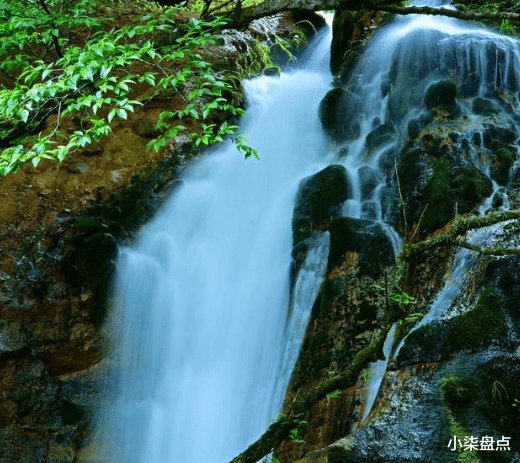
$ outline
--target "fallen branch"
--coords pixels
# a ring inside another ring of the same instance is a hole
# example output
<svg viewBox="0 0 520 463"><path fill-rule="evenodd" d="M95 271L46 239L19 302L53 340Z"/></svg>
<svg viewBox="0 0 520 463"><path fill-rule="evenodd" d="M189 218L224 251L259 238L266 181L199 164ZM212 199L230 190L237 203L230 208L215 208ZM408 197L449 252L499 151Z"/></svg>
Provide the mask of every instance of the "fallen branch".
<svg viewBox="0 0 520 463"><path fill-rule="evenodd" d="M231 10L223 14L227 15L231 21L230 27L240 28L245 27L253 20L278 14L287 11L306 11L311 12L329 10L370 11L376 11L402 15L417 14L446 16L464 20L483 21L497 21L508 20L516 22L520 22L520 13L503 11L493 12L485 12L462 10L456 10L448 8L437 8L426 6L403 6L398 2L365 2L357 0L266 0L253 6Z"/></svg>
<svg viewBox="0 0 520 463"><path fill-rule="evenodd" d="M364 7L367 9L376 11L402 15L416 14L429 15L435 15L446 16L464 20L482 21L486 20L503 21L501 20L520 21L520 14L513 12L474 12L466 10L457 10L445 8L437 8L426 6L416 6L384 5L375 4Z"/></svg>
<svg viewBox="0 0 520 463"><path fill-rule="evenodd" d="M323 399L330 393L336 390L343 390L354 385L359 375L369 362L376 360L380 355L385 337L383 332L377 332L368 346L358 352L347 369L338 374L319 383L294 401L287 414L279 417L257 441L252 444L242 453L229 463L255 463L268 454L288 437L291 430L300 422L311 406Z"/></svg>
<svg viewBox="0 0 520 463"><path fill-rule="evenodd" d="M494 247L484 247L472 244L462 237L470 230L485 227L509 220L516 219L520 219L520 209L513 209L515 210L495 212L480 216L461 217L457 219L451 224L446 232L432 237L420 242L412 244L406 244L403 248L398 257L399 261L397 279L398 284L401 285L405 281L411 259L434 248L448 246L462 247L473 251L483 255L495 256L514 255L520 255L520 248Z"/></svg>

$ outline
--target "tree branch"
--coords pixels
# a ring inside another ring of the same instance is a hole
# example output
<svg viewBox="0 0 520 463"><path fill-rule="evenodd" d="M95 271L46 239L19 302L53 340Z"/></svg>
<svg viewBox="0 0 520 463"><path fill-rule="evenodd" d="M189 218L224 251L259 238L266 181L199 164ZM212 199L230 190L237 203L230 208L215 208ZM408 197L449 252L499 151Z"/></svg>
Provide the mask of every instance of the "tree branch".
<svg viewBox="0 0 520 463"><path fill-rule="evenodd" d="M403 248L398 257L399 261L396 279L398 286L402 286L408 272L408 268L411 260L416 256L424 253L434 248L445 246L451 246L462 247L473 251L483 255L495 256L514 255L520 255L520 248L492 247L483 247L470 243L462 237L470 230L485 227L509 220L516 219L520 219L520 209L514 209L514 210L495 212L480 216L462 217L455 220L450 226L447 231L443 233L414 244L406 244Z"/></svg>
<svg viewBox="0 0 520 463"><path fill-rule="evenodd" d="M62 58L63 57L63 53L60 46L58 38L55 34L52 34L52 38L54 47L58 58ZM46 14L51 18L52 14L44 0L38 0L39 3L42 8ZM54 27L57 27L52 23L50 24Z"/></svg>
<svg viewBox="0 0 520 463"><path fill-rule="evenodd" d="M390 4L388 5L384 5L373 4L364 7L367 9L382 12L404 15L414 14L447 16L459 19L479 21L488 20L505 20L520 21L520 14L512 12L476 12L443 8L436 8L425 6L403 6Z"/></svg>
<svg viewBox="0 0 520 463"><path fill-rule="evenodd" d="M311 11L334 10L345 10L356 11L369 10L404 15L415 14L438 15L467 20L481 21L486 20L503 20L520 21L520 13L501 11L503 12L475 12L464 10L457 10L446 8L436 8L425 6L403 6L396 2L365 2L356 0L266 0L259 4L227 13L232 22L229 27L245 27L253 20L287 11Z"/></svg>

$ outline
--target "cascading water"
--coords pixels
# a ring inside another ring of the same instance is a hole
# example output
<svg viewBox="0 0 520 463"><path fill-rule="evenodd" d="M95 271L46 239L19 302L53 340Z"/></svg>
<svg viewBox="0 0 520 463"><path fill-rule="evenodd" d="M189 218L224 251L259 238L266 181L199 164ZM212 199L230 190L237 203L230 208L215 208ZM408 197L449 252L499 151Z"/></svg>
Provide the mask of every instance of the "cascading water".
<svg viewBox="0 0 520 463"><path fill-rule="evenodd" d="M342 104L343 119L340 123L337 156L346 168L349 175L350 197L345 203L343 212L345 216L379 222L392 245L395 253L399 250L402 240L390 223L400 212L395 200L400 188L399 180L396 176L400 149L413 138L409 127L415 122L424 127L431 119L424 106L426 92L432 84L447 79L458 86L458 104L453 109L453 117L466 122L466 132L455 125L453 130L461 130L461 143L465 143L466 157L456 162L473 164L491 180L493 192L480 206L479 213L484 214L496 206L505 211L510 206L504 181L499 185L492 175L491 168L493 153L482 145L486 128L481 115L474 112L476 100L500 95L491 105L491 111L503 111L511 115L506 122L518 129L518 123L509 104L514 104L520 89L520 41L482 27L451 18L435 16L411 15L406 17L399 16L375 33L342 87L349 91ZM414 329L437 318L452 305L476 259L474 253L464 249L457 252L446 283L426 315ZM369 386L363 417L369 414L385 372L389 353L385 353L385 360L371 364ZM483 230L472 233L470 240L473 244L483 244L493 230ZM426 2L430 6L451 7L440 2ZM393 355L397 356L403 344L403 339ZM393 330L386 338L393 340ZM424 2L413 2L419 6Z"/></svg>
<svg viewBox="0 0 520 463"><path fill-rule="evenodd" d="M113 320L116 367L107 410L102 419L107 461L122 463L225 463L259 437L279 412L312 307L325 271L329 248L329 236L327 232L316 238L295 281L292 305L288 308L292 241L291 220L297 188L302 178L318 170L328 150L316 113L320 99L327 89L329 79L327 51L330 46L330 34L321 35L302 68L276 77L263 76L245 83L249 108L240 128L262 157L259 162L242 160L230 143L203 157L183 175L183 182L151 223L144 228L135 247L122 249L117 265L117 280L115 286L116 313Z"/></svg>

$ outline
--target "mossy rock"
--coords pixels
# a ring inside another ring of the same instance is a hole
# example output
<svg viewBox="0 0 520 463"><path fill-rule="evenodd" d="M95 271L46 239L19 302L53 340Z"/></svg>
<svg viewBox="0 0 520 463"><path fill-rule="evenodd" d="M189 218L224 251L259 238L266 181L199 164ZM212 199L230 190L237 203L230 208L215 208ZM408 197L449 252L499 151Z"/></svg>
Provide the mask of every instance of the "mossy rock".
<svg viewBox="0 0 520 463"><path fill-rule="evenodd" d="M319 172L301 181L297 195L296 204L293 214L292 224L293 228L293 242L295 245L310 235L317 230L326 230L331 219L339 215L342 206L348 196L348 178L346 168L340 165L330 165Z"/></svg>
<svg viewBox="0 0 520 463"><path fill-rule="evenodd" d="M447 353L459 351L463 349L475 349L506 338L507 334L507 327L501 311L501 300L496 290L491 288L486 288L482 292L477 303L474 308L452 319L448 327L448 332L444 344L444 352Z"/></svg>
<svg viewBox="0 0 520 463"><path fill-rule="evenodd" d="M458 211L462 213L470 212L474 207L478 205L487 197L491 194L493 190L492 183L487 176L472 164L468 164L462 167L454 169L453 176L451 183L451 187L454 193L454 197L457 202Z"/></svg>
<svg viewBox="0 0 520 463"><path fill-rule="evenodd" d="M491 174L494 180L501 185L505 185L508 183L510 171L514 163L516 156L512 149L502 147L496 150L493 163L491 169Z"/></svg>
<svg viewBox="0 0 520 463"><path fill-rule="evenodd" d="M144 117L141 117L135 121L132 127L133 130L136 134L145 138L153 139L158 137L165 131L156 128L156 124L150 120Z"/></svg>
<svg viewBox="0 0 520 463"><path fill-rule="evenodd" d="M520 363L508 357L497 357L479 365L475 371L471 372L452 371L444 375L439 382L440 393L448 412L451 434L464 435L481 435L510 436L511 452L499 452L484 461L501 462L513 461L509 457L520 450L520 414L517 407L520 400Z"/></svg>
<svg viewBox="0 0 520 463"><path fill-rule="evenodd" d="M483 136L483 142L485 147L494 151L504 147L506 148L510 148L512 143L514 143L517 137L517 134L513 126L487 125L484 131Z"/></svg>
<svg viewBox="0 0 520 463"><path fill-rule="evenodd" d="M434 167L433 174L424 190L423 209L428 205L426 213L424 214L421 226L427 231L431 231L444 225L454 216L454 212L455 201L450 186L451 167L448 161L442 159L437 162ZM416 215L422 212L416 211Z"/></svg>
<svg viewBox="0 0 520 463"><path fill-rule="evenodd" d="M390 126L386 124L382 124L372 130L366 137L366 146L368 151L370 152L388 142L392 140L393 136L393 132Z"/></svg>
<svg viewBox="0 0 520 463"><path fill-rule="evenodd" d="M465 376L461 376L451 373L449 373L442 378L439 384L441 393L444 401L451 409L458 409L467 407L474 402L479 389L477 384L472 378Z"/></svg>
<svg viewBox="0 0 520 463"><path fill-rule="evenodd" d="M356 122L356 110L359 97L353 93L350 93L342 87L336 87L328 92L320 103L319 110L319 117L323 127L331 139L339 142L358 137L359 127Z"/></svg>
<svg viewBox="0 0 520 463"><path fill-rule="evenodd" d="M384 231L380 225L371 221L346 217L340 217L333 220L330 224L331 244L329 256L329 268L336 266L341 264L344 255L347 251L359 253L359 273L375 278L379 277L384 267L394 264L393 249L389 240Z"/></svg>
<svg viewBox="0 0 520 463"><path fill-rule="evenodd" d="M364 166L358 169L358 173L360 181L362 198L365 198L370 196L378 185L380 181L380 179L377 171L372 168L368 166Z"/></svg>
<svg viewBox="0 0 520 463"><path fill-rule="evenodd" d="M506 257L493 261L488 268L489 278L496 279L498 288L502 299L503 309L507 311L515 326L516 330L520 330L520 256L506 256ZM517 234L519 228L520 222L514 222L509 227L513 229L513 233ZM508 233L507 229L504 230Z"/></svg>
<svg viewBox="0 0 520 463"><path fill-rule="evenodd" d="M486 116L498 113L498 111L495 107L492 101L488 99L478 97L473 100L472 106L472 110L474 114Z"/></svg>
<svg viewBox="0 0 520 463"><path fill-rule="evenodd" d="M355 463L355 452L338 446L331 446L328 452L327 459L327 463Z"/></svg>
<svg viewBox="0 0 520 463"><path fill-rule="evenodd" d="M470 212L492 193L493 189L492 184L488 177L472 164L468 164L461 166L452 167L449 161L445 159L439 159L434 162L432 175L422 193L422 197L411 214L412 220L417 220L422 212L426 208L421 224L422 230L430 232L443 226L455 216L455 212L464 213Z"/></svg>
<svg viewBox="0 0 520 463"><path fill-rule="evenodd" d="M410 334L399 355L399 362L405 364L411 363L439 361L463 350L469 350L474 351L488 346L494 343L507 342L507 328L501 308L502 302L496 290L492 288L486 288L482 292L476 305L470 310L446 321L437 321L425 325Z"/></svg>
<svg viewBox="0 0 520 463"><path fill-rule="evenodd" d="M455 83L449 80L442 80L429 86L424 97L424 103L427 109L431 110L436 109L441 109L447 112L451 115L459 115L460 110L456 102L457 91L457 87Z"/></svg>

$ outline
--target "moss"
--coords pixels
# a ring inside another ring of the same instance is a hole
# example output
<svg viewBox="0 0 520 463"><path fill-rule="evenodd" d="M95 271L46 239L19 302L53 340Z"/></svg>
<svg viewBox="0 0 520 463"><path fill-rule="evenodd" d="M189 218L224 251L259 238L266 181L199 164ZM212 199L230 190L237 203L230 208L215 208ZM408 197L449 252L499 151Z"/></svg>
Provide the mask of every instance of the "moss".
<svg viewBox="0 0 520 463"><path fill-rule="evenodd" d="M439 385L442 397L444 401L450 409L456 409L465 408L475 400L479 389L475 381L468 377L464 376L459 376L450 372L442 378Z"/></svg>
<svg viewBox="0 0 520 463"><path fill-rule="evenodd" d="M344 448L335 446L336 447L331 447L328 453L327 458L327 463L350 463L355 461L354 457L354 453L352 450L348 450Z"/></svg>
<svg viewBox="0 0 520 463"><path fill-rule="evenodd" d="M432 231L443 226L453 218L456 210L460 213L466 213L471 211L487 197L492 193L492 185L490 180L477 168L471 164L466 165L452 169L448 160L440 159L435 162L432 175L424 190L422 204L419 208L421 212L428 204L427 210L422 222L423 230Z"/></svg>
<svg viewBox="0 0 520 463"><path fill-rule="evenodd" d="M491 173L495 181L502 185L506 185L509 179L509 174L510 170L513 165L515 158L515 154L511 149L502 147L495 151L495 158L494 162L492 166Z"/></svg>
<svg viewBox="0 0 520 463"><path fill-rule="evenodd" d="M443 347L445 353L457 351L464 349L473 349L490 344L494 341L506 337L507 333L507 328L501 312L501 302L496 290L489 288L485 288L482 292L478 301L474 308L467 312L459 316L454 318L448 328L448 334Z"/></svg>
<svg viewBox="0 0 520 463"><path fill-rule="evenodd" d="M482 115L487 116L485 115L490 115L498 112L494 106L491 100L483 98L478 97L474 99L472 106L472 110L474 114Z"/></svg>
<svg viewBox="0 0 520 463"><path fill-rule="evenodd" d="M451 356L455 353L465 350L475 350L489 345L494 342L506 339L507 335L507 328L501 310L501 301L495 289L486 288L482 292L478 302L471 310L449 320L433 322L425 325L410 334L399 356L401 363L437 361Z"/></svg>
<svg viewBox="0 0 520 463"><path fill-rule="evenodd" d="M472 164L467 164L456 171L452 180L451 185L458 207L458 211L462 213L470 212L475 206L481 203L483 199L489 196L493 190L492 184L488 177Z"/></svg>
<svg viewBox="0 0 520 463"><path fill-rule="evenodd" d="M425 106L430 110L436 108L440 108L454 114L458 112L458 108L455 100L457 93L457 89L456 84L448 80L443 80L433 84L427 89L424 100Z"/></svg>
<svg viewBox="0 0 520 463"><path fill-rule="evenodd" d="M434 169L433 174L424 191L424 205L428 205L427 211L423 218L422 225L425 230L430 231L440 227L448 222L454 216L454 200L450 186L450 165L448 161L442 159L436 162Z"/></svg>

